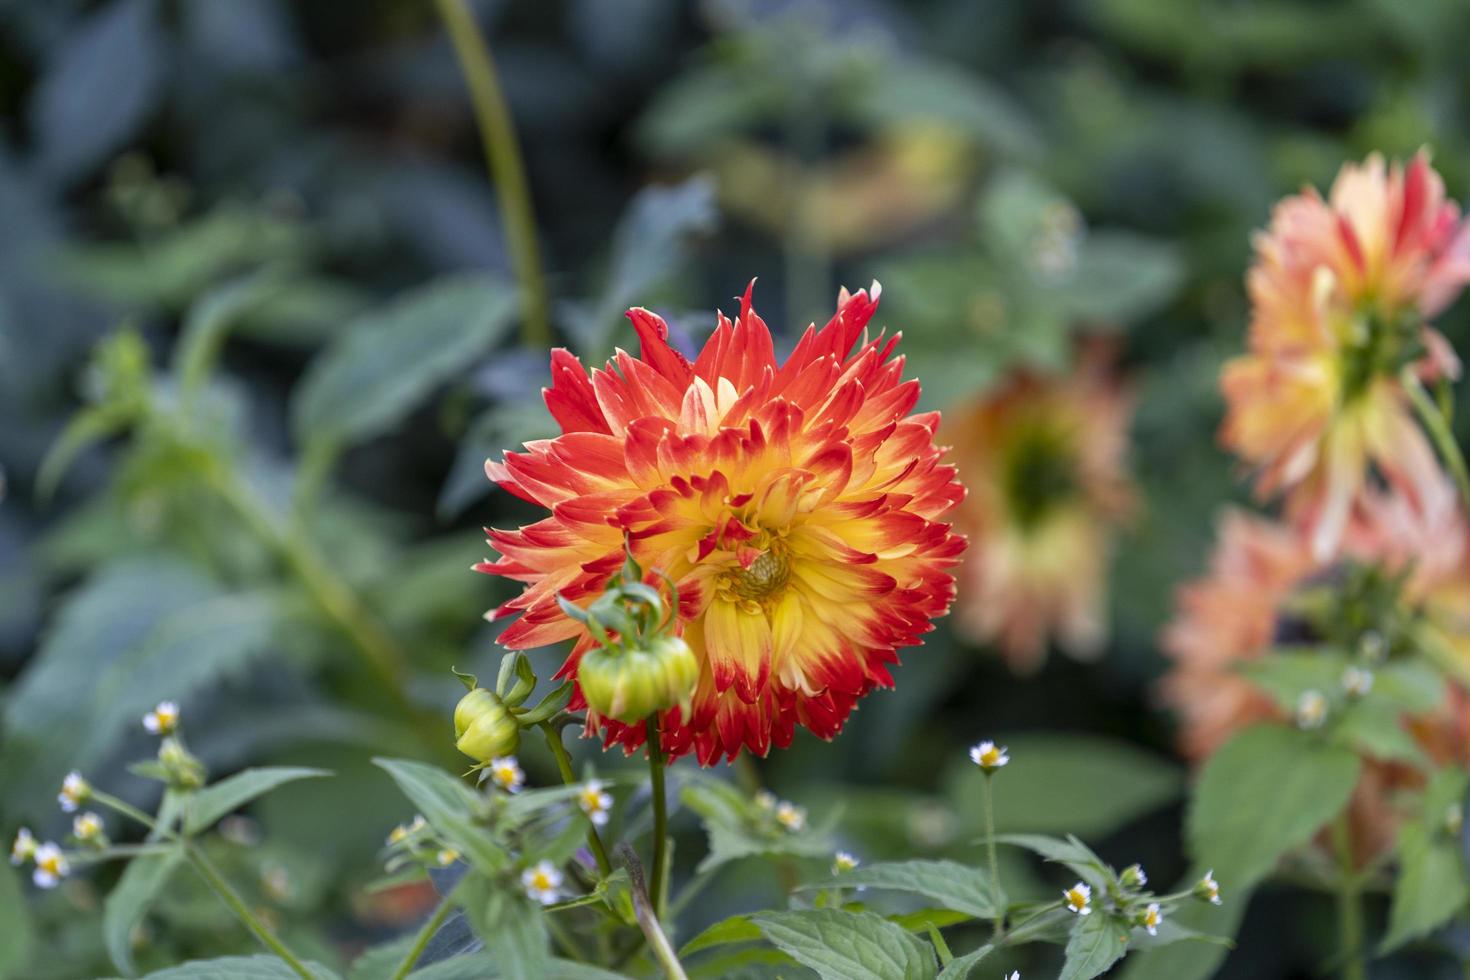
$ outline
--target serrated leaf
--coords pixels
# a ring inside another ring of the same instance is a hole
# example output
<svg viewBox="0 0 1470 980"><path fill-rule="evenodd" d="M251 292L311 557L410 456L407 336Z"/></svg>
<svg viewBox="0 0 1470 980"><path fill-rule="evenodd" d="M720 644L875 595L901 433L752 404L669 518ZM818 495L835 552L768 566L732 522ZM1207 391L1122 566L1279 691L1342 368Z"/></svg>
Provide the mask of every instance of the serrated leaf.
<svg viewBox="0 0 1470 980"><path fill-rule="evenodd" d="M513 288L494 278L475 276L440 280L401 296L384 308L360 316L340 337L313 360L292 399L292 427L302 445L314 439L341 445L384 433L415 408L432 390L466 368L500 341L513 324L517 303Z"/></svg>
<svg viewBox="0 0 1470 980"><path fill-rule="evenodd" d="M1361 702L1347 706L1341 713L1332 732L1333 737L1369 757L1386 761L1402 762L1428 769L1431 764L1428 757L1410 732L1405 728L1402 711L1394 705L1371 697Z"/></svg>
<svg viewBox="0 0 1470 980"><path fill-rule="evenodd" d="M939 973L938 980L970 980L974 970L995 950L992 945L986 944L969 953L954 957Z"/></svg>
<svg viewBox="0 0 1470 980"><path fill-rule="evenodd" d="M325 777L333 775L327 770L299 767L263 767L244 770L194 793L186 802L185 834L194 835L211 826L219 819L258 797L278 787L300 779Z"/></svg>
<svg viewBox="0 0 1470 980"><path fill-rule="evenodd" d="M468 860L484 873L493 874L505 869L511 857L474 820L482 801L474 792L455 777L430 765L413 761L376 758L373 762L387 772L433 828L444 837Z"/></svg>
<svg viewBox="0 0 1470 980"><path fill-rule="evenodd" d="M1422 799L1423 811L1417 820L1407 822L1400 828L1396 853L1401 870L1395 880L1388 927L1380 948L1380 953L1387 953L1438 928L1459 913L1470 899L1470 881L1459 843L1445 828L1445 817L1450 805L1461 804L1470 786L1470 776L1459 770L1444 770L1436 775L1424 792Z"/></svg>
<svg viewBox="0 0 1470 980"><path fill-rule="evenodd" d="M756 941L760 939L762 934L760 928L751 919L749 915L735 915L711 925L687 942L679 951L681 958L706 949L725 944Z"/></svg>
<svg viewBox="0 0 1470 980"><path fill-rule="evenodd" d="M1307 650L1291 649L1279 649L1260 659L1241 665L1240 671L1275 700L1278 705L1288 712L1293 711L1302 695L1311 689L1330 696L1340 687L1342 674L1351 661L1345 652L1329 648Z"/></svg>
<svg viewBox="0 0 1470 980"><path fill-rule="evenodd" d="M873 913L823 909L784 912L762 912L751 917L766 939L803 965L815 970L824 980L929 980L937 975L934 948Z"/></svg>
<svg viewBox="0 0 1470 980"><path fill-rule="evenodd" d="M103 911L103 937L113 963L127 976L136 975L132 955L133 933L182 861L184 856L181 846L166 854L135 857L130 861L105 901Z"/></svg>
<svg viewBox="0 0 1470 980"><path fill-rule="evenodd" d="M1049 861L1062 864L1078 874L1081 878L1095 889L1106 890L1116 878L1111 868L1089 848L1074 836L1063 839L1031 834L1003 834L996 837L997 842L1025 848Z"/></svg>
<svg viewBox="0 0 1470 980"><path fill-rule="evenodd" d="M300 980L300 976L279 958L267 955L230 956L204 960L197 960L147 974L142 980ZM306 966L317 980L341 980L335 972L317 963L307 962Z"/></svg>
<svg viewBox="0 0 1470 980"><path fill-rule="evenodd" d="M801 890L860 887L893 890L921 895L934 900L946 908L965 913L980 919L993 919L1004 904L1003 898L998 898L995 886L986 872L948 860L911 860L867 864L817 883L802 886Z"/></svg>
<svg viewBox="0 0 1470 980"><path fill-rule="evenodd" d="M1095 912L1091 915L1078 917L1066 947L1065 963L1057 980L1089 980L1104 973L1125 954L1131 927L1125 920L1100 912Z"/></svg>
<svg viewBox="0 0 1470 980"><path fill-rule="evenodd" d="M1351 750L1322 741L1308 733L1273 725L1257 725L1238 734L1210 758L1202 771L1187 816L1187 837L1197 863L1213 868L1224 889L1249 889L1273 868L1282 855L1306 843L1343 809L1358 779L1362 761Z"/></svg>

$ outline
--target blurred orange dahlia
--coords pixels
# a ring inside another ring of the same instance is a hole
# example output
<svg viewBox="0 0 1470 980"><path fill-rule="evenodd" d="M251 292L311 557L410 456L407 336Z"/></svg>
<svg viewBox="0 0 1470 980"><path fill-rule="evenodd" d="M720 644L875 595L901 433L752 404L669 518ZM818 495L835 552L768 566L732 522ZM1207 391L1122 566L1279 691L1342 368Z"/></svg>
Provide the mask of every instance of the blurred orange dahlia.
<svg viewBox="0 0 1470 980"><path fill-rule="evenodd" d="M809 327L786 362L777 363L769 330L753 309L748 287L735 322L720 314L713 334L693 364L669 345L665 321L643 308L628 311L642 345L639 358L619 350L603 369L589 372L565 349L552 352L553 386L543 394L563 434L486 464L487 475L505 489L552 512L549 517L515 530L486 530L500 558L475 567L527 585L490 616L522 615L499 638L511 650L576 641L558 676L573 678L593 638L558 607L557 595L584 607L597 597L624 561L624 538L642 567L669 575L679 586L678 630L700 659L699 683L687 718L677 708L662 715L662 746L673 757L692 752L706 765L747 748L760 755L789 744L798 724L827 739L837 735L859 698L892 680L887 668L946 612L954 594L953 567L965 544L943 519L965 493L934 441L938 413L911 414L919 395L918 381L903 381L896 336L860 340L878 303L877 283L870 291L840 292L836 314L821 331ZM588 732L633 752L645 740L645 726L589 716ZM578 688L571 705L585 705Z"/></svg>
<svg viewBox="0 0 1470 980"><path fill-rule="evenodd" d="M1117 526L1132 508L1134 493L1124 465L1134 401L1114 372L1110 346L1092 342L1082 347L1072 374L1054 377L1022 372L951 416L940 435L952 446L960 478L971 493L955 515L956 525L971 541L962 569L958 625L978 642L994 642L1017 671L1037 668L1052 636L1064 650L1082 659L1099 653L1106 636L1105 616L1107 567Z"/></svg>
<svg viewBox="0 0 1470 980"><path fill-rule="evenodd" d="M1220 435L1225 445L1258 471L1257 490L1263 495L1286 494L1288 518L1305 532L1315 557L1325 560L1337 551L1353 505L1365 486L1370 463L1388 476L1423 487L1435 478L1435 456L1412 415L1401 377L1405 367L1422 379L1457 375L1460 365L1442 336L1424 323L1453 301L1470 277L1470 226L1460 220L1458 205L1446 200L1442 181L1421 151L1407 166L1388 167L1376 153L1360 165L1344 165L1326 201L1311 188L1276 205L1269 228L1254 239L1257 259L1246 280L1253 307L1247 353L1225 365L1221 383L1228 410Z"/></svg>

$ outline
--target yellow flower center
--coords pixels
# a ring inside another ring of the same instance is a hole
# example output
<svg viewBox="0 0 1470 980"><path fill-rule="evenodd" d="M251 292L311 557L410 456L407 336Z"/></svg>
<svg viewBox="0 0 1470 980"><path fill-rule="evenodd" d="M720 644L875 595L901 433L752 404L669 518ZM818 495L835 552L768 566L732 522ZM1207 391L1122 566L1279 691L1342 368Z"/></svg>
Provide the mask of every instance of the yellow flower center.
<svg viewBox="0 0 1470 980"><path fill-rule="evenodd" d="M1074 888L1067 891L1066 895L1068 902L1073 908L1080 909L1088 905L1089 897L1078 890Z"/></svg>
<svg viewBox="0 0 1470 980"><path fill-rule="evenodd" d="M60 877L62 874L62 858L60 854L52 853L48 853L37 858L37 865L42 871Z"/></svg>
<svg viewBox="0 0 1470 980"><path fill-rule="evenodd" d="M1158 910L1151 908L1145 911L1144 924L1148 927L1157 927L1160 921L1160 916Z"/></svg>
<svg viewBox="0 0 1470 980"><path fill-rule="evenodd" d="M596 813L603 809L601 795L600 791L587 789L582 792L582 804L584 809L590 812Z"/></svg>
<svg viewBox="0 0 1470 980"><path fill-rule="evenodd" d="M785 589L790 577L790 565L782 549L773 547L762 554L746 568L730 575L727 580L730 591L740 598L758 602L772 598Z"/></svg>
<svg viewBox="0 0 1470 980"><path fill-rule="evenodd" d="M537 870L532 873L531 880L532 888L538 891L547 891L552 889L553 887L548 875L541 871Z"/></svg>

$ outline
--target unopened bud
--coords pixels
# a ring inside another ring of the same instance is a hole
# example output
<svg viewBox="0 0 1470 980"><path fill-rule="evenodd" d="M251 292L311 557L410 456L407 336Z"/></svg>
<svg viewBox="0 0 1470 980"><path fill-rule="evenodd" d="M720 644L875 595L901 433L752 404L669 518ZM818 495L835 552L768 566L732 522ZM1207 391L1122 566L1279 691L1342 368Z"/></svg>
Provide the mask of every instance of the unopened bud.
<svg viewBox="0 0 1470 980"><path fill-rule="evenodd" d="M520 725L500 698L488 689L476 688L465 695L456 707L454 718L457 749L483 765L493 759L514 754L519 745Z"/></svg>
<svg viewBox="0 0 1470 980"><path fill-rule="evenodd" d="M1135 863L1125 868L1120 874L1119 879L1121 884L1127 888L1136 889L1147 884L1147 877L1141 865Z"/></svg>
<svg viewBox="0 0 1470 980"><path fill-rule="evenodd" d="M169 784L172 788L182 790L191 790L200 788L206 783L207 772L202 762L190 753L176 736L164 737L160 745L157 758L167 774Z"/></svg>
<svg viewBox="0 0 1470 980"><path fill-rule="evenodd" d="M634 724L658 712L678 706L686 715L699 677L699 662L683 638L666 636L629 650L613 646L591 650L581 658L576 679L591 712L627 724Z"/></svg>

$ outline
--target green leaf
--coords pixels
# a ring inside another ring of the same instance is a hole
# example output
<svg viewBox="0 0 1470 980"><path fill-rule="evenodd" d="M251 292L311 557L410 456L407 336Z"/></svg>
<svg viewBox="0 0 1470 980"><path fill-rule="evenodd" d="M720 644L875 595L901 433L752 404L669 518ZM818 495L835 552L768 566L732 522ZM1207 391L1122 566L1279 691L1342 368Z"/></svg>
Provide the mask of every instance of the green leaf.
<svg viewBox="0 0 1470 980"><path fill-rule="evenodd" d="M186 398L195 393L205 385L231 328L250 311L276 292L282 277L278 272L266 271L229 282L206 293L190 307L174 350L173 367L175 377Z"/></svg>
<svg viewBox="0 0 1470 980"><path fill-rule="evenodd" d="M873 913L819 909L798 911L758 913L750 918L770 942L802 964L814 970L825 980L928 980L937 976L934 948Z"/></svg>
<svg viewBox="0 0 1470 980"><path fill-rule="evenodd" d="M681 791L681 802L704 818L709 844L708 853L697 868L702 872L737 859L759 855L789 855L829 859L834 847L829 833L839 814L830 814L822 823L797 832L788 832L773 825L767 833L756 824L761 815L753 802L728 784L712 779L692 779Z"/></svg>
<svg viewBox="0 0 1470 980"><path fill-rule="evenodd" d="M863 88L856 95L854 107L859 118L870 123L912 122L915 118L939 122L951 130L1007 155L1032 155L1040 149L1039 135L1027 114L1004 91L997 89L972 72L911 56L888 60L880 70L867 74Z"/></svg>
<svg viewBox="0 0 1470 980"><path fill-rule="evenodd" d="M1288 712L1294 711L1301 696L1309 690L1315 690L1330 698L1340 688L1343 672L1351 662L1347 654L1339 650L1323 648L1306 650L1280 649L1267 656L1240 666L1242 673L1271 696L1282 709Z"/></svg>
<svg viewBox="0 0 1470 980"><path fill-rule="evenodd" d="M1088 232L1079 244L1076 266L1054 291L1051 298L1062 305L1070 316L1094 323L1098 321L1125 324L1157 311L1177 293L1184 280L1184 267L1176 250L1168 244L1133 233L1104 230Z"/></svg>
<svg viewBox="0 0 1470 980"><path fill-rule="evenodd" d="M1211 935L1211 942L1175 942L1156 950L1143 941L1148 935L1135 929L1134 936L1140 950L1129 956L1120 972L1124 980L1205 980L1216 975L1225 956L1224 940L1213 940L1216 935L1233 935L1240 925L1250 901L1250 887L1231 886L1223 895L1223 905L1219 907L1200 901L1186 902L1165 920L1165 924L1185 929L1198 936ZM1174 891L1189 890L1207 868L1201 865L1176 884Z"/></svg>
<svg viewBox="0 0 1470 980"><path fill-rule="evenodd" d="M211 826L222 817L260 796L282 785L301 779L326 777L333 774L326 770L300 767L262 767L246 769L197 792L188 800L184 828L186 834L193 835Z"/></svg>
<svg viewBox="0 0 1470 980"><path fill-rule="evenodd" d="M694 235L711 231L719 224L714 181L708 175L700 175L670 187L653 186L640 190L627 207L614 233L611 262L605 291L597 304L597 325L622 314L629 306L647 302L645 295L679 273L683 264L687 240Z"/></svg>
<svg viewBox="0 0 1470 980"><path fill-rule="evenodd" d="M462 371L501 340L513 324L516 307L515 290L498 280L479 276L444 279L404 295L383 309L361 316L331 345L312 361L293 397L292 424L297 438L302 445L313 439L341 445L384 433L415 408L432 390Z"/></svg>
<svg viewBox="0 0 1470 980"><path fill-rule="evenodd" d="M1386 953L1430 932L1449 921L1470 902L1470 882L1459 842L1445 828L1445 816L1452 805L1461 804L1470 786L1470 775L1458 770L1446 770L1437 774L1425 790L1422 799L1423 811L1418 820L1405 823L1399 833L1396 852L1401 870L1395 881L1387 934L1383 937L1380 953Z"/></svg>
<svg viewBox="0 0 1470 980"><path fill-rule="evenodd" d="M761 931L748 915L736 915L711 925L687 942L679 951L681 958L706 949L725 944L758 941L761 937Z"/></svg>
<svg viewBox="0 0 1470 980"><path fill-rule="evenodd" d="M949 909L966 913L977 918L992 919L1003 904L986 872L948 860L910 860L867 864L817 883L802 886L802 890L857 887L862 886L913 893L932 899Z"/></svg>
<svg viewBox="0 0 1470 980"><path fill-rule="evenodd" d="M1112 739L1069 735L1028 735L1004 740L1017 763L994 776L996 827L1002 831L1060 835L1070 833L1093 839L1104 837L1137 818L1177 799L1184 785L1180 767L1155 754ZM947 796L971 833L983 833L984 776L965 760L953 764L944 781ZM1077 806L1077 800L1087 800L1087 806Z"/></svg>
<svg viewBox="0 0 1470 980"><path fill-rule="evenodd" d="M476 882L482 886L479 890L472 889L465 898L467 915L476 933L485 941L488 953L496 959L500 969L499 975L514 980L540 980L547 976L551 958L548 950L549 938L544 913L518 893L507 893L486 882Z"/></svg>
<svg viewBox="0 0 1470 980"><path fill-rule="evenodd" d="M1374 683L1370 697L1395 705L1407 713L1422 714L1437 710L1445 703L1447 691L1444 673L1422 656L1393 660L1374 671Z"/></svg>
<svg viewBox="0 0 1470 980"><path fill-rule="evenodd" d="M34 491L39 501L49 501L69 468L85 450L119 432L131 422L131 414L112 403L84 408L75 413L44 456L37 473Z"/></svg>
<svg viewBox="0 0 1470 980"><path fill-rule="evenodd" d="M264 954L251 956L230 956L204 960L197 960L147 974L142 980L300 980L299 976L283 961L276 957ZM318 980L340 980L337 974L321 964L309 962L305 965Z"/></svg>
<svg viewBox="0 0 1470 980"><path fill-rule="evenodd" d="M510 857L476 822L476 816L484 802L458 778L427 764L405 760L374 758L374 763L387 772L434 829L443 836L469 861L486 874L494 874L507 867Z"/></svg>
<svg viewBox="0 0 1470 980"><path fill-rule="evenodd" d="M33 927L21 883L16 872L8 867L0 868L0 976L8 977L18 973L30 960L34 944Z"/></svg>
<svg viewBox="0 0 1470 980"><path fill-rule="evenodd" d="M938 980L969 980L975 968L995 950L994 946L986 944L971 952L954 958L939 972Z"/></svg>
<svg viewBox="0 0 1470 980"><path fill-rule="evenodd" d="M1402 709L1371 696L1366 700L1345 706L1332 730L1333 738L1370 757L1381 760L1403 762L1423 768L1430 768L1431 762L1411 733L1404 726Z"/></svg>
<svg viewBox="0 0 1470 980"><path fill-rule="evenodd" d="M128 976L136 975L132 955L133 933L184 858L183 848L176 848L166 854L137 857L131 860L105 901L103 913L103 936L110 956L118 969Z"/></svg>
<svg viewBox="0 0 1470 980"><path fill-rule="evenodd" d="M1079 916L1066 947L1066 958L1058 980L1089 980L1104 973L1126 953L1131 925L1126 920L1099 911L1087 916Z"/></svg>
<svg viewBox="0 0 1470 980"><path fill-rule="evenodd" d="M1343 809L1358 779L1362 761L1351 750L1292 729L1274 725L1260 725L1242 731L1210 758L1201 773L1187 816L1187 837L1197 863L1215 870L1217 878L1226 890L1250 889L1273 868L1281 856L1308 841Z"/></svg>
<svg viewBox="0 0 1470 980"><path fill-rule="evenodd" d="M1116 876L1110 867L1089 848L1073 835L1064 840L1040 835L1018 834L997 835L997 842L1025 848L1052 862L1063 864L1075 872L1094 889L1105 890L1114 883Z"/></svg>

